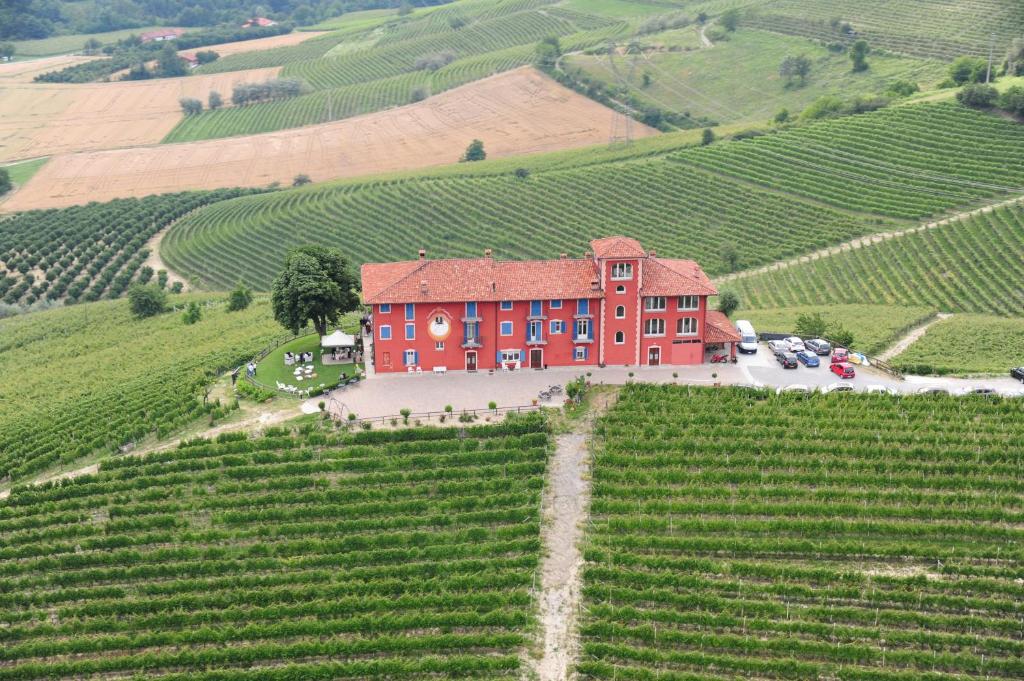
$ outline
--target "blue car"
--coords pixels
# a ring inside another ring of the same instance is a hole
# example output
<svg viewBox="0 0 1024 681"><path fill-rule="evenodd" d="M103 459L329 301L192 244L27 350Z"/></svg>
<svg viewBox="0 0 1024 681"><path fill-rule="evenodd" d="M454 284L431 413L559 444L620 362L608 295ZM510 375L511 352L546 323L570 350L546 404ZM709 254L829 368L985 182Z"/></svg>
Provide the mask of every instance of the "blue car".
<svg viewBox="0 0 1024 681"><path fill-rule="evenodd" d="M798 360L807 367L818 367L820 363L817 354L809 350L805 350L795 354Z"/></svg>

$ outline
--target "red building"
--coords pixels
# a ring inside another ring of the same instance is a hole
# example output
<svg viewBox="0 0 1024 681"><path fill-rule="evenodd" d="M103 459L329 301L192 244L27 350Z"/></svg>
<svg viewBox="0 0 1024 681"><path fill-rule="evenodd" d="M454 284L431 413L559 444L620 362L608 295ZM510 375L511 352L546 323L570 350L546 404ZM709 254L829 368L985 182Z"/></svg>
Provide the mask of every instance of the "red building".
<svg viewBox="0 0 1024 681"><path fill-rule="evenodd" d="M372 307L374 367L379 372L431 371L436 368L473 371L502 368L603 365L702 364L707 344L730 344L733 353L740 336L722 313L708 309L707 298L718 293L700 267L694 261L659 258L645 251L636 239L618 236L591 241L592 252L581 259L570 259L564 254L555 261L498 261L486 250L484 258L429 260L421 249L418 261L363 264L361 272L364 301Z"/></svg>

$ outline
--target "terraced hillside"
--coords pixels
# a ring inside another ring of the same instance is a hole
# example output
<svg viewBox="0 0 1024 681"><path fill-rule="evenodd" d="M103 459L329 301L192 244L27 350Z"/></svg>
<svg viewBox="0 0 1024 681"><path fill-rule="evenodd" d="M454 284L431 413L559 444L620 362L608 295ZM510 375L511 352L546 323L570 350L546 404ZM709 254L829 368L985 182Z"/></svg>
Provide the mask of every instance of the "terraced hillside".
<svg viewBox="0 0 1024 681"><path fill-rule="evenodd" d="M1024 317L1019 316L1010 318L975 314L957 314L931 325L922 337L893 359L892 363L906 373L921 374L952 374L956 375L987 374L1005 375L1009 367L1024 364Z"/></svg>
<svg viewBox="0 0 1024 681"><path fill-rule="evenodd" d="M59 464L66 465L97 453L115 452L121 447L154 436L164 437L205 415L222 416L232 405L204 404L200 388L211 380L208 376L242 364L283 332L272 319L267 300L258 300L246 311L228 313L222 301L208 297L171 296L171 303L180 307L193 300L203 303L202 321L185 326L179 309L139 322L130 315L126 300L96 302L0 319L0 436L0 480L16 481Z"/></svg>
<svg viewBox="0 0 1024 681"><path fill-rule="evenodd" d="M1024 207L1017 205L982 214L960 221L778 270L741 278L730 283L748 306L771 307L863 301L877 304L922 305L948 312L976 312L1020 316L1024 310L1024 267L1020 255L1024 250Z"/></svg>
<svg viewBox="0 0 1024 681"><path fill-rule="evenodd" d="M299 79L313 91L293 99L241 107L230 107L185 118L163 141L178 142L271 131L332 121L400 105L533 62L537 43L548 36L562 37L566 51L594 45L626 30L630 24L557 6L557 0L474 0L442 7L404 21L380 17L381 25L338 31L306 41L297 46L237 55L205 65L197 71L213 73L270 66L284 66L282 76Z"/></svg>
<svg viewBox="0 0 1024 681"><path fill-rule="evenodd" d="M105 463L98 473L63 486L18 490L0 506L2 608L7 625L0 632L4 678L70 679L90 675L176 680L376 678L516 678L535 603L530 591L539 558L539 508L549 441L541 419L524 417L498 426L336 435L271 429L264 437L222 436L216 441L191 441L175 451Z"/></svg>
<svg viewBox="0 0 1024 681"><path fill-rule="evenodd" d="M1024 5L1014 0L861 0L838 4L829 0L762 0L746 4L748 11L744 23L788 34L804 36L827 42L835 41L848 42L856 38L866 38L873 46L895 52L947 60L963 55L987 56L993 35L998 54L1004 53L1011 41L1024 33ZM852 26L853 34L843 32L839 24L833 25L834 19Z"/></svg>
<svg viewBox="0 0 1024 681"><path fill-rule="evenodd" d="M241 276L255 287L267 287L287 247L299 243L345 244L357 262L409 258L413 244L425 246L433 256L466 256L492 247L505 258L545 257L556 251L582 252L589 237L624 229L665 255L698 258L709 272L717 274L800 254L862 234L893 228L884 218L829 209L823 205L901 218L922 217L1024 186L1024 166L1007 161L1024 155L1024 126L951 104L905 106L816 124L750 140L718 143L704 148L659 147L649 158L589 163L585 153L551 171L542 157L519 161L527 171L535 164L539 171L521 179L510 164L494 175L483 167L430 177L330 185L220 203L176 224L164 241L163 254L173 268L200 277L209 287L229 286ZM779 299L746 298L755 306L811 304L773 291ZM244 263L231 254L247 252Z"/></svg>
<svg viewBox="0 0 1024 681"><path fill-rule="evenodd" d="M1022 541L1021 423L1024 401L856 395L779 396L728 389L694 389L627 385L617 405L601 422L602 446L594 457L592 516L586 557L580 674L587 679L713 678L790 679L1019 678L1024 672L1024 644L1020 641Z"/></svg>

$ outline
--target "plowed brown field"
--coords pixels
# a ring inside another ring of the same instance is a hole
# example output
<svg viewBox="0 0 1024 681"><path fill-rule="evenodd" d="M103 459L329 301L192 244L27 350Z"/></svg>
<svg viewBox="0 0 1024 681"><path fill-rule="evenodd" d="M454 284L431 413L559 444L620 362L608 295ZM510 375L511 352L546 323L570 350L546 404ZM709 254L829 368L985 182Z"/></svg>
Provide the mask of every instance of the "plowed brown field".
<svg viewBox="0 0 1024 681"><path fill-rule="evenodd" d="M317 181L455 163L471 139L481 138L490 158L592 145L608 141L613 118L611 110L560 85L528 66L469 84L412 105L326 124L265 134L206 141L64 155L52 158L28 183L5 202L4 211L72 205L91 201L185 190L238 186L263 186L277 181L287 185L301 172ZM656 134L656 130L637 124L633 126L637 137Z"/></svg>
<svg viewBox="0 0 1024 681"><path fill-rule="evenodd" d="M120 148L158 143L181 119L180 97L192 97L205 101L210 91L217 90L228 99L235 83L258 82L275 77L280 69L273 68L145 81L76 84L59 84L19 82L23 74L12 71L9 79L3 77L4 71L0 69L0 162L79 151ZM44 70L51 70L68 64L57 64Z"/></svg>
<svg viewBox="0 0 1024 681"><path fill-rule="evenodd" d="M12 83L27 83L32 82L35 76L47 72L61 69L95 59L95 57L68 55L37 59L21 60L5 63L0 63L0 86Z"/></svg>

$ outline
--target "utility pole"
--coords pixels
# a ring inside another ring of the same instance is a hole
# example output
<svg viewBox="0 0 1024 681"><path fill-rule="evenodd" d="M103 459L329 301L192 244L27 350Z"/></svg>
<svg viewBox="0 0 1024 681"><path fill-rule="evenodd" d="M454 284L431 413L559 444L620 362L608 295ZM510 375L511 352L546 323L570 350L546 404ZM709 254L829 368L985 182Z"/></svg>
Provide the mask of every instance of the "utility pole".
<svg viewBox="0 0 1024 681"><path fill-rule="evenodd" d="M990 83L992 67L992 64L994 56L994 47L996 35L993 32L990 37L990 47L987 71L986 76L986 84Z"/></svg>

